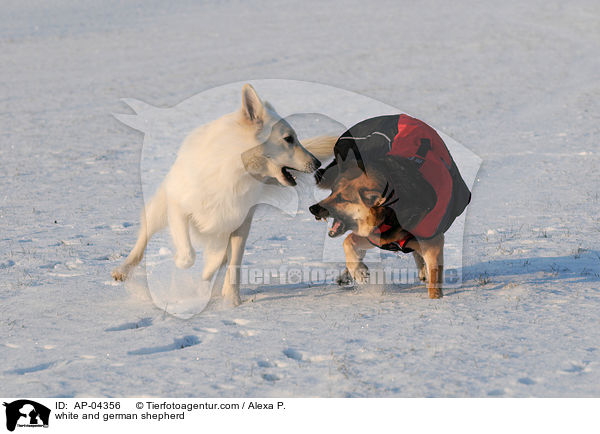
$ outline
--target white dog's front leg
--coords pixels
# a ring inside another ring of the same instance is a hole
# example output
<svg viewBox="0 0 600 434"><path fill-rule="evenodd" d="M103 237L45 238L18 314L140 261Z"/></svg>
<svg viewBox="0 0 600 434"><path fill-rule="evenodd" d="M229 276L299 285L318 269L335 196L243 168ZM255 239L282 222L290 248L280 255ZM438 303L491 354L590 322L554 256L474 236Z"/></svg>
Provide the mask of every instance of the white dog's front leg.
<svg viewBox="0 0 600 434"><path fill-rule="evenodd" d="M235 231L231 234L228 249L228 264L225 279L223 286L222 293L225 303L229 304L233 306L237 306L242 303L239 295L240 283L240 268L247 238L250 230L252 217L254 211L251 210L242 225Z"/></svg>
<svg viewBox="0 0 600 434"><path fill-rule="evenodd" d="M176 251L174 256L175 266L181 269L186 269L190 267L194 264L196 255L194 250L191 244L189 230L189 215L185 214L177 203L171 200L168 204L168 223L174 246Z"/></svg>

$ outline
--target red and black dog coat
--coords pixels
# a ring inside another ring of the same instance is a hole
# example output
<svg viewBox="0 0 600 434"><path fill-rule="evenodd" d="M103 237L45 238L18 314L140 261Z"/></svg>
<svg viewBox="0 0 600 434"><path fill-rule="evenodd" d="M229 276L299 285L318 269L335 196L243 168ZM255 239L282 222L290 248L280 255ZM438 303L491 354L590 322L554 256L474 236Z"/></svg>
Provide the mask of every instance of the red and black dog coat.
<svg viewBox="0 0 600 434"><path fill-rule="evenodd" d="M386 156L410 160L415 164L421 174L434 190L436 197L435 206L416 224L409 228L403 228L410 234L400 240L382 245L369 238L370 242L376 246L387 250L408 252L413 251L405 246L412 239L430 239L447 231L456 218L462 213L470 201L471 194L444 142L434 129L423 122L407 115L403 114L371 118L360 122L344 133L336 143L335 151L342 140L351 138L356 144L366 145L368 141L386 142L388 149ZM380 235L391 229L390 225L384 223L373 232Z"/></svg>

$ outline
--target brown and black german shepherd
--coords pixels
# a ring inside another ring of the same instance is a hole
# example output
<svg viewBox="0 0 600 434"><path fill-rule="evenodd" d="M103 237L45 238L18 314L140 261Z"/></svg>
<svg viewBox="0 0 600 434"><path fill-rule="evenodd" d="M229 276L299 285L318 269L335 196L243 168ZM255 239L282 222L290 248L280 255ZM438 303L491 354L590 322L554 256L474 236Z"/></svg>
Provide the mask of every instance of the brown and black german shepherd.
<svg viewBox="0 0 600 434"><path fill-rule="evenodd" d="M413 252L420 279L428 282L429 298L442 298L444 234L457 216L461 214L470 200L470 193L443 141L431 127L406 115L393 115L369 119L352 127L339 138L334 148L334 161L327 167L316 172L317 186L333 191L328 197L309 208L316 219L333 218L333 223L329 231L330 238L352 231L343 242L347 267L341 280L352 278L358 283L367 283L369 278L368 268L363 262L366 250L375 247L394 251Z"/></svg>

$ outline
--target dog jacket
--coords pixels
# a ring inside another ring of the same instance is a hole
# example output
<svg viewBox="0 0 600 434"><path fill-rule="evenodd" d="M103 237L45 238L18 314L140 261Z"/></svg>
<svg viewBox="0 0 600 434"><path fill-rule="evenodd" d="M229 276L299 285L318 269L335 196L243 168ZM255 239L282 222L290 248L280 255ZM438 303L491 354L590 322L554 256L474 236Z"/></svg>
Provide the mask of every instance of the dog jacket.
<svg viewBox="0 0 600 434"><path fill-rule="evenodd" d="M370 243L387 250L408 252L413 251L405 246L412 238L423 239L429 239L446 232L453 222L464 210L470 201L471 194L463 179L444 142L434 129L423 122L407 115L402 114L393 116L384 116L370 119L360 125L366 127L370 124L375 127L367 135L371 137L375 134L385 137L389 143L389 151L387 155L393 157L405 158L414 162L424 179L431 185L436 195L436 202L434 207L415 225L411 228L404 228L409 234L402 239L391 243L380 245L369 238ZM391 229L385 222L373 232L377 234L382 234ZM394 206L403 206L400 202Z"/></svg>

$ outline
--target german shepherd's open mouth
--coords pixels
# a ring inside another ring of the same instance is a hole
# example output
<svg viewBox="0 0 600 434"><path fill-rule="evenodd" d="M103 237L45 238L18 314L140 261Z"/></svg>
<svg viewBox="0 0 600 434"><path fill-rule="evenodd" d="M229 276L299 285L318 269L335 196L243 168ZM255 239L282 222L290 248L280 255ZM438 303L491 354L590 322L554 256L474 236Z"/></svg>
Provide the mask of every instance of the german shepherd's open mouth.
<svg viewBox="0 0 600 434"><path fill-rule="evenodd" d="M346 224L342 221L334 217L332 226L329 231L328 236L333 238L341 235L346 232Z"/></svg>
<svg viewBox="0 0 600 434"><path fill-rule="evenodd" d="M322 220L322 219L326 220L331 217L333 221L332 225L328 232L328 236L332 238L338 237L348 231L353 225L346 223L342 218L329 215L327 216L315 216L315 220Z"/></svg>

